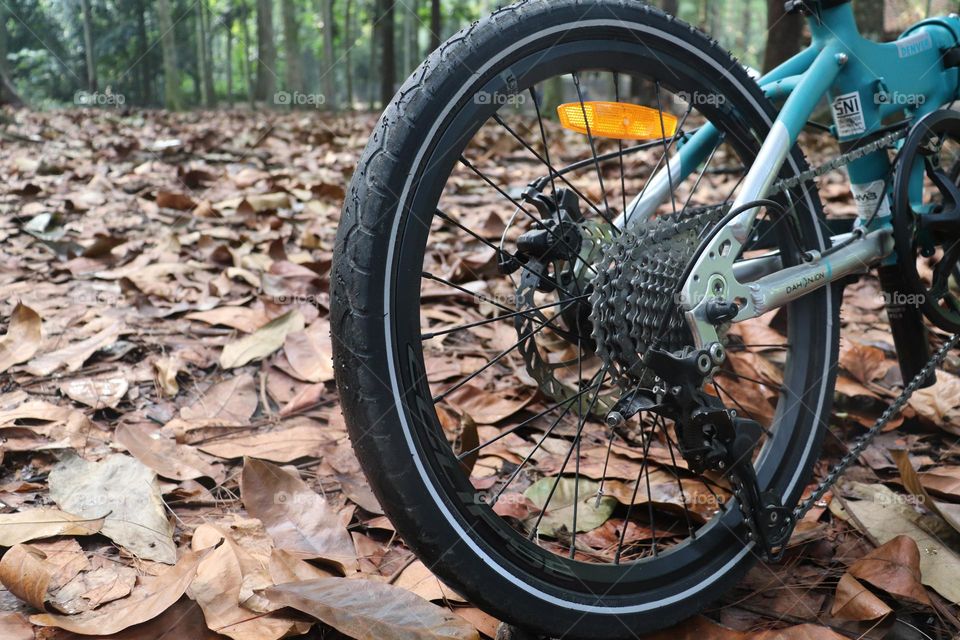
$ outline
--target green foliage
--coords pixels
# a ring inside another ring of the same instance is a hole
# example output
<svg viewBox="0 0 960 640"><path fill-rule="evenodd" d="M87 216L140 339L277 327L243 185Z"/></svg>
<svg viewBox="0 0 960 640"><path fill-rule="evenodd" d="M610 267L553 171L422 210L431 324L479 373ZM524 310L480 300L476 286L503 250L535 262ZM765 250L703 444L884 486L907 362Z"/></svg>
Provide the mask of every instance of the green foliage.
<svg viewBox="0 0 960 640"><path fill-rule="evenodd" d="M279 91L302 97L301 108L347 103L347 90L352 91L353 107L375 107L384 60L375 42L379 0L273 0L274 32L278 58L274 71ZM78 91L88 91L81 0L19 0L0 9L0 53L5 47L7 54L0 62L22 97L32 104L49 103L71 104ZM249 87L257 68L256 0L170 0L180 92L189 107L200 103L202 77L209 71L218 103L243 103L249 99ZM91 0L93 44L99 86L95 90L123 96L127 105L162 106L164 93L164 66L156 0ZM708 31L749 66L760 67L765 46L767 0L679 0L679 17ZM425 56L430 42L431 0L408 0L394 4L396 78L401 82ZM441 41L501 4L492 0L442 0ZM298 47L289 47L284 41L282 3L292 3L298 24ZM207 10L206 41L208 63L198 60L197 2ZM303 72L301 86L285 87L286 67L295 55ZM902 0L905 16L920 17L931 3L926 0ZM326 31L333 34L333 60L327 60L323 50ZM325 2L333 1L333 25L324 24L323 11ZM336 92L335 101L313 99L325 90Z"/></svg>

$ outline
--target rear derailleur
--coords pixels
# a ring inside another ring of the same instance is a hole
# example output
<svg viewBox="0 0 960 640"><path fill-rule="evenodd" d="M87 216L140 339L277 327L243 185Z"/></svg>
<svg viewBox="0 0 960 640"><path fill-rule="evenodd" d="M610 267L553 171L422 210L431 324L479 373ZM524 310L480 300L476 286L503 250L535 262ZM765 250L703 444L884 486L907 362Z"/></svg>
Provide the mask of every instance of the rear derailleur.
<svg viewBox="0 0 960 640"><path fill-rule="evenodd" d="M763 428L758 422L738 415L736 411L724 407L720 399L705 393L702 389L704 382L726 358L722 345L716 343L703 350L687 349L681 356L653 348L644 355L645 366L657 376L657 382L652 390L639 389L622 397L607 416L607 425L616 430L639 411L652 411L674 421L681 454L692 473L716 472L730 480L742 514L749 529L747 539L756 543L767 560L778 561L782 556L795 524L792 510L782 505L780 497L770 491L762 491L753 465L753 455L762 438Z"/></svg>

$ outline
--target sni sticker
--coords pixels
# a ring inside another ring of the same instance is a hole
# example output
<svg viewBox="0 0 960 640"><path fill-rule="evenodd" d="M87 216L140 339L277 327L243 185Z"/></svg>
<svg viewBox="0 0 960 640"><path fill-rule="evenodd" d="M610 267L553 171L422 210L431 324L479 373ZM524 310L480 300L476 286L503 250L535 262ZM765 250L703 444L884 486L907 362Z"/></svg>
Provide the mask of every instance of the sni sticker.
<svg viewBox="0 0 960 640"><path fill-rule="evenodd" d="M882 180L859 185L851 184L851 190L853 194L859 218L863 220L867 220L874 216L875 211L878 218L889 216L891 212L889 201L884 192L885 182Z"/></svg>
<svg viewBox="0 0 960 640"><path fill-rule="evenodd" d="M839 137L843 138L864 133L866 129L862 106L859 92L853 92L838 96L832 102L832 109Z"/></svg>

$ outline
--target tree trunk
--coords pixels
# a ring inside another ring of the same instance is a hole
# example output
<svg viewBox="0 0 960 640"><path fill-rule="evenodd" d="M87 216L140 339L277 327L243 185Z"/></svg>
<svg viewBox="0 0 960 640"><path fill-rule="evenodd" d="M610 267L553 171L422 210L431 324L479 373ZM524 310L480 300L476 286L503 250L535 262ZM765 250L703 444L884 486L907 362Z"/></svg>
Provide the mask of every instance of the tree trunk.
<svg viewBox="0 0 960 640"><path fill-rule="evenodd" d="M13 86L10 76L10 72L7 63L8 44L9 38L7 27L8 8L5 4L0 3L0 105L8 104L16 106L22 105L22 101Z"/></svg>
<svg viewBox="0 0 960 640"><path fill-rule="evenodd" d="M255 100L262 101L273 101L276 90L276 70L277 53L274 37L272 0L257 0L257 64L256 75Z"/></svg>
<svg viewBox="0 0 960 640"><path fill-rule="evenodd" d="M231 10L223 18L226 34L225 44L226 68L226 84L227 104L232 108L234 103L233 68L233 31L234 17Z"/></svg>
<svg viewBox="0 0 960 640"><path fill-rule="evenodd" d="M150 43L148 39L146 20L147 4L145 0L138 0L137 11L137 30L139 67L138 72L138 79L141 104L148 105L153 102L152 85L152 56L150 56Z"/></svg>
<svg viewBox="0 0 960 640"><path fill-rule="evenodd" d="M161 39L164 73L164 105L168 110L182 110L182 99L180 93L180 79L177 60L177 46L171 12L170 0L157 0L158 27L161 34Z"/></svg>
<svg viewBox="0 0 960 640"><path fill-rule="evenodd" d="M251 52L252 40L249 27L249 13L246 5L242 5L241 16L241 22L244 41L243 60L243 72L245 77L247 90L247 99L252 109L255 105L255 83L253 70L251 67Z"/></svg>
<svg viewBox="0 0 960 640"><path fill-rule="evenodd" d="M296 6L293 0L281 0L284 43L284 49L286 61L285 74L285 87L288 92L303 91L303 73L301 61L301 47L299 35L299 25Z"/></svg>
<svg viewBox="0 0 960 640"><path fill-rule="evenodd" d="M346 0L345 11L344 40L345 46L345 74L346 96L346 108L352 111L354 99L353 88L353 70L351 53L354 46L352 39L352 10L353 0Z"/></svg>
<svg viewBox="0 0 960 640"><path fill-rule="evenodd" d="M81 0L81 4L83 19L83 28L85 55L87 71L87 90L92 93L97 91L98 87L96 64L96 58L93 46L93 25L92 12L90 0Z"/></svg>
<svg viewBox="0 0 960 640"><path fill-rule="evenodd" d="M201 0L196 4L195 11L197 74L201 101L204 106L211 109L214 105L212 71L209 62L210 58L207 48L207 37L204 13L205 1Z"/></svg>
<svg viewBox="0 0 960 640"><path fill-rule="evenodd" d="M767 24L768 28L767 41L764 56L764 71L769 71L799 52L802 43L803 33L803 17L797 14L787 15L785 13L783 0L767 0L768 12Z"/></svg>
<svg viewBox="0 0 960 640"><path fill-rule="evenodd" d="M337 110L337 101L335 77L335 65L336 61L334 51L335 21L333 0L323 0L323 18L324 22L323 43L325 66L322 81L326 107L332 110Z"/></svg>
<svg viewBox="0 0 960 640"><path fill-rule="evenodd" d="M679 12L679 0L662 0L661 6L664 11L674 16L677 16Z"/></svg>
<svg viewBox="0 0 960 640"><path fill-rule="evenodd" d="M856 0L853 5L856 18L860 31L864 36L876 40L883 40L885 33L885 23L884 18L885 0Z"/></svg>
<svg viewBox="0 0 960 640"><path fill-rule="evenodd" d="M441 4L440 0L431 0L431 10L430 29L431 33L430 40L430 52L434 51L440 46L441 40L442 21L441 8Z"/></svg>
<svg viewBox="0 0 960 640"><path fill-rule="evenodd" d="M379 0L380 16L378 27L380 43L380 102L382 109L388 105L395 92L396 68L395 43L394 30L395 0Z"/></svg>

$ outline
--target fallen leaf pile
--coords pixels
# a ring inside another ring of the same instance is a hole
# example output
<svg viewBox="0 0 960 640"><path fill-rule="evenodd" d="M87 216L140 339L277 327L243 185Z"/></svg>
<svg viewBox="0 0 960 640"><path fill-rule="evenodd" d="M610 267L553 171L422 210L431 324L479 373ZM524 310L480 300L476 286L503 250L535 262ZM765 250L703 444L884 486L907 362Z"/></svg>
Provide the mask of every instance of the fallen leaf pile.
<svg viewBox="0 0 960 640"><path fill-rule="evenodd" d="M0 278L0 639L97 637L268 640L297 636L435 640L493 637L499 623L441 583L398 537L359 469L340 413L331 360L329 271L340 206L375 117L233 112L210 114L5 111L0 159L0 237L4 245ZM960 362L950 359L934 387L916 393L898 430L883 434L845 480L800 523L783 565L757 565L732 594L699 617L653 637L752 640L875 637L912 627L939 638L958 632L960 561ZM529 386L523 366L510 359L513 373L460 385L438 405L438 416L478 491L529 460L530 466L492 508L522 531L538 529L545 547L559 549L575 536L577 559L609 562L622 539L635 559L645 555L657 533L633 513L651 508L705 522L730 498L729 486L718 480L707 492L663 438L649 443L650 485L634 486L644 458L634 443L619 440L608 449L601 425L590 425L576 456L567 455L578 424L574 415L548 434L515 428L551 402ZM484 324L497 307L462 304L483 285L475 275L495 267L494 252L479 244L427 254L460 291L425 282L421 297L429 299L428 382L437 391L448 388L517 340L513 323ZM836 404L819 475L903 388L876 279L867 278L846 288ZM772 417L784 352L762 347L733 353L719 393L750 413ZM509 214L495 198L483 199L477 178L459 176L451 210L498 238ZM734 326L730 339L739 344L782 344L782 317ZM502 178L497 151L520 152L502 132L486 133L474 162ZM854 210L833 173L822 182L831 216ZM461 350L442 330L468 323L482 350ZM580 188L599 197L588 176ZM586 375L558 366L557 376ZM830 148L810 138L815 153Z"/></svg>

